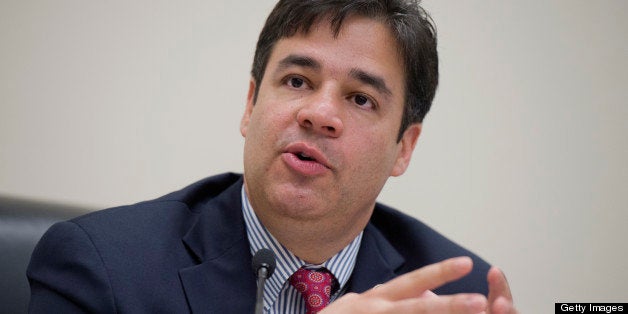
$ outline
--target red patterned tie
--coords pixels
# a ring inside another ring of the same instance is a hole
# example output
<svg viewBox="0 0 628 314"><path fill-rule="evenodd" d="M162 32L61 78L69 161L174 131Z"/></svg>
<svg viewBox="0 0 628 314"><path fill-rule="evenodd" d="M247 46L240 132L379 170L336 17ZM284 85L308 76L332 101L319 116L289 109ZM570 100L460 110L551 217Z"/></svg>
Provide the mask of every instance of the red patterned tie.
<svg viewBox="0 0 628 314"><path fill-rule="evenodd" d="M306 307L306 314L316 314L329 304L334 276L326 269L316 270L311 270L300 268L289 279L291 285L302 294Z"/></svg>

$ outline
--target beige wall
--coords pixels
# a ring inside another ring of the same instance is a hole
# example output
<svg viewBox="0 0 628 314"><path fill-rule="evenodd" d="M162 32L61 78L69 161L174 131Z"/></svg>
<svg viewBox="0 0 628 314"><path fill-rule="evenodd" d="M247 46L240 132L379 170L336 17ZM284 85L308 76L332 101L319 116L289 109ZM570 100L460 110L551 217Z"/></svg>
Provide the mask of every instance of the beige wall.
<svg viewBox="0 0 628 314"><path fill-rule="evenodd" d="M404 177L391 179L380 199L425 221L506 270L519 306L526 313L551 313L554 302L627 301L628 253L626 223L628 219L628 91L628 1L591 1L441 1L424 1L438 25L442 77L432 112L428 116L412 165ZM237 129L246 94L248 75L256 36L274 0L250 1L240 5L232 1L30 1L6 0L0 1L0 193L105 207L152 198L219 171L241 171L242 140Z"/></svg>

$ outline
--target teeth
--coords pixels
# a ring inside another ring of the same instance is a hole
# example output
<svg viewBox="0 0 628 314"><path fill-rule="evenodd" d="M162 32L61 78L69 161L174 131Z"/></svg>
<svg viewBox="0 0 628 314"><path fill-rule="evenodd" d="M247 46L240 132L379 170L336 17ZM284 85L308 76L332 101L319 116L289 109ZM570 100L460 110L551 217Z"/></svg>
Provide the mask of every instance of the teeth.
<svg viewBox="0 0 628 314"><path fill-rule="evenodd" d="M299 159L304 160L310 161L315 160L306 154L302 153L298 153L297 155Z"/></svg>

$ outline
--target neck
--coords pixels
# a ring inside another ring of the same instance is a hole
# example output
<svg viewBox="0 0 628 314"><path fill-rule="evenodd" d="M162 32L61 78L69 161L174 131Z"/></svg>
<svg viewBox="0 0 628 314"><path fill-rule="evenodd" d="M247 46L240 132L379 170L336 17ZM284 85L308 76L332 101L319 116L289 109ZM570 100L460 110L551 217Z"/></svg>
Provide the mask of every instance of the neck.
<svg viewBox="0 0 628 314"><path fill-rule="evenodd" d="M259 219L262 223L277 240L291 252L301 259L308 263L315 264L322 264L328 260L352 242L362 231L366 225L368 219L362 223L355 223L349 226L330 226L329 223L308 221L300 222L291 221L287 222L275 221L272 219L264 219L258 214Z"/></svg>
<svg viewBox="0 0 628 314"><path fill-rule="evenodd" d="M248 199L255 214L261 223L272 235L280 243L296 256L308 263L320 265L335 255L348 245L363 231L371 217L374 208L375 202L350 202L344 203L330 202L339 206L332 208L303 208L295 209L295 203L286 202L282 199L269 200L268 195L252 193L245 182L244 186ZM343 207L362 203L363 208L359 209Z"/></svg>

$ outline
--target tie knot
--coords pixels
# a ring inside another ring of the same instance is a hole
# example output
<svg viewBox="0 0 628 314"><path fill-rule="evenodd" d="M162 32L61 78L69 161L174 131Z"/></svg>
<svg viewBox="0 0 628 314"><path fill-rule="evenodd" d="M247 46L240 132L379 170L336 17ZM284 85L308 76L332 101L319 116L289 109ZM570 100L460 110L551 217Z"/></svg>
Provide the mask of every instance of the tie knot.
<svg viewBox="0 0 628 314"><path fill-rule="evenodd" d="M316 314L329 304L332 290L332 286L334 282L334 276L325 268L314 270L300 268L289 279L290 283L295 289L301 293L305 302L307 314Z"/></svg>

